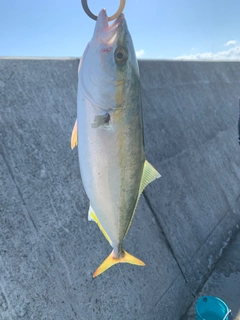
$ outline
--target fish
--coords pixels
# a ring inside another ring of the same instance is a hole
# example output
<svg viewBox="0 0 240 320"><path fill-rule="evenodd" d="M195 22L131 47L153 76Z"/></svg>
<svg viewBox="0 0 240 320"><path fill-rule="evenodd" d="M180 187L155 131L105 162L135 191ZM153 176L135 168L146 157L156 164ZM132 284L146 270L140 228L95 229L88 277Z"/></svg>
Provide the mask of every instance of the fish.
<svg viewBox="0 0 240 320"><path fill-rule="evenodd" d="M85 191L90 201L90 205L88 213L88 220L95 221L113 249L111 253L96 270L93 275L93 279L117 263L128 263L141 266L145 266L144 262L130 254L123 249L123 241L128 232L141 194L146 186L154 180L160 177L159 172L146 160L144 146L140 77L138 64L131 36L128 29L125 17L123 13L109 26L106 10L102 9L98 16L92 38L88 44L80 60L78 71L77 118L73 128L71 139L71 148L78 147L78 154L81 177Z"/></svg>

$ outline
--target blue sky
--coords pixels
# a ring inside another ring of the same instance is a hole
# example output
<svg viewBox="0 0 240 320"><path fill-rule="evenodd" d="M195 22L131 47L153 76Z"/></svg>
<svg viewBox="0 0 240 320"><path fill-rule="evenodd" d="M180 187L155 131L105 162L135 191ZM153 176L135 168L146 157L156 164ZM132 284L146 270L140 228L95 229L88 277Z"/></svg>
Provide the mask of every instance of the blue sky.
<svg viewBox="0 0 240 320"><path fill-rule="evenodd" d="M226 60L231 59L240 59L240 0L126 0L126 6L124 11L137 54L140 58L149 59L216 59ZM0 0L0 56L13 56L64 57L80 57L92 35L95 23L83 11L80 0ZM119 5L118 0L88 0L89 6L96 15L102 7L106 8L109 15L113 14Z"/></svg>

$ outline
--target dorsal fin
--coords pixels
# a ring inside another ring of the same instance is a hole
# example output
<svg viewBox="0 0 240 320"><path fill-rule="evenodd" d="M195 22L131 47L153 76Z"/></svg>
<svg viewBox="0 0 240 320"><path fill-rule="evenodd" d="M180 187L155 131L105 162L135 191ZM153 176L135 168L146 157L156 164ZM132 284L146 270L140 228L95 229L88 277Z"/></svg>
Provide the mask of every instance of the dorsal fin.
<svg viewBox="0 0 240 320"><path fill-rule="evenodd" d="M131 225L134 214L138 203L141 195L146 186L150 183L156 179L160 178L161 176L159 172L146 160L145 159L142 176L139 189L138 197L136 202L131 220L127 229L124 238L128 232Z"/></svg>
<svg viewBox="0 0 240 320"><path fill-rule="evenodd" d="M140 185L139 193L139 197L147 185L156 179L160 178L161 176L159 172L146 160L145 159L144 165L143 172Z"/></svg>

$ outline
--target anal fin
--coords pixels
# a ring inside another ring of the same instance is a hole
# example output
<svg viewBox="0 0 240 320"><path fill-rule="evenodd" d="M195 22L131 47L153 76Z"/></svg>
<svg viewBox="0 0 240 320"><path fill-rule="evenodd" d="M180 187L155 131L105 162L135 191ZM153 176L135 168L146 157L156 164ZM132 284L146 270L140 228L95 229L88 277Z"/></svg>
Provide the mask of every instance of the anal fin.
<svg viewBox="0 0 240 320"><path fill-rule="evenodd" d="M96 222L98 226L107 240L110 244L112 247L112 242L110 238L105 230L101 224L96 214L92 208L91 205L90 205L88 213L88 220L91 221L91 220Z"/></svg>

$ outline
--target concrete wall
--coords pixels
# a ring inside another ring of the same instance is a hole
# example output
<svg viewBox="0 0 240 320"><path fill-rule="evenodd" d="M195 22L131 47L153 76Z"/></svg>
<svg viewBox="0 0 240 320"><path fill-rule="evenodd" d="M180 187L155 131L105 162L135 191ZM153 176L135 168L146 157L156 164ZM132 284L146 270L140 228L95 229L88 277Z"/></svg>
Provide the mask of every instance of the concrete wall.
<svg viewBox="0 0 240 320"><path fill-rule="evenodd" d="M96 225L87 221L88 202L81 183L76 150L71 151L70 146L71 131L76 117L77 59L0 59L0 320L31 319L61 320L72 319L147 319L180 319L221 254L222 250L234 235L240 222L240 149L237 142L238 100L240 93L240 62L188 62L166 61L140 61L142 87L146 153L148 160L162 173L162 178L149 185L142 196L131 228L124 243L124 248L147 263L147 267L143 268L125 264L115 266L93 281L92 274L111 249Z"/></svg>

